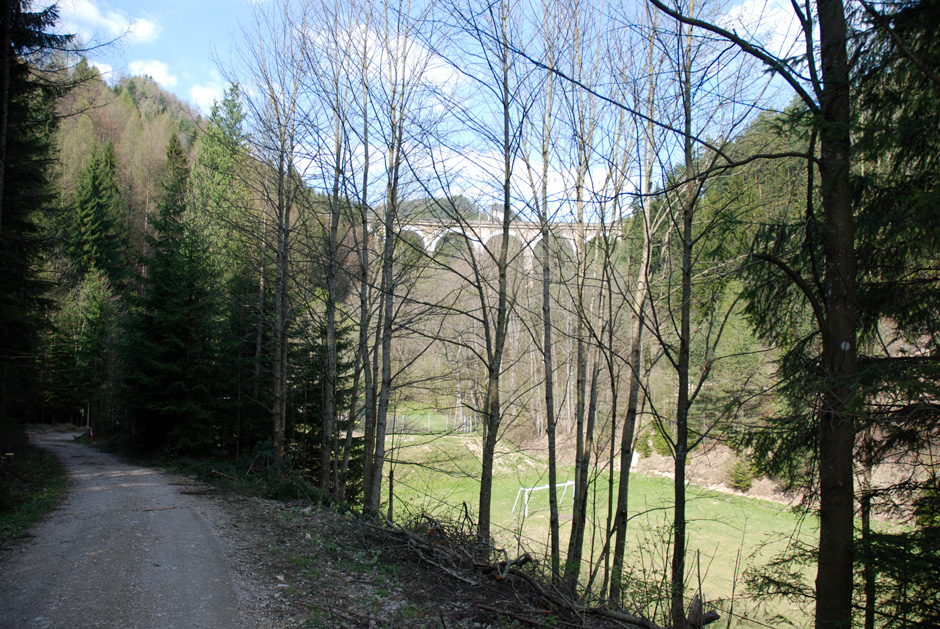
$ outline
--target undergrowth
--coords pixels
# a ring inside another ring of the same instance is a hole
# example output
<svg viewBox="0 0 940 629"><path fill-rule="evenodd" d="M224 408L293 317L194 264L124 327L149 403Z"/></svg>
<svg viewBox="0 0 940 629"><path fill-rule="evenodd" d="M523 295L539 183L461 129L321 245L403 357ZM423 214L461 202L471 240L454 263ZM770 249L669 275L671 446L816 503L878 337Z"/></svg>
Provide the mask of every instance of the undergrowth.
<svg viewBox="0 0 940 629"><path fill-rule="evenodd" d="M66 490L66 473L54 454L27 445L18 450L12 460L0 464L0 545L4 545L12 540L23 536L30 527L48 513L58 502Z"/></svg>
<svg viewBox="0 0 940 629"><path fill-rule="evenodd" d="M164 457L147 461L147 464L178 474L195 477L214 486L244 495L284 501L301 500L309 503L326 504L336 507L335 500L331 494L325 493L300 470L271 464L259 465L248 459L235 461L222 459L176 457Z"/></svg>

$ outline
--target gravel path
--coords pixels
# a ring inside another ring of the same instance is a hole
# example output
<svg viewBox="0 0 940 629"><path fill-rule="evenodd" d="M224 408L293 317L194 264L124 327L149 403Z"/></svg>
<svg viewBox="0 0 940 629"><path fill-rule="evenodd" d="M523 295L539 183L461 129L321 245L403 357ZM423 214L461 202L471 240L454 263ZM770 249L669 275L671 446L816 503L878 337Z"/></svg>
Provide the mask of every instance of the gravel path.
<svg viewBox="0 0 940 629"><path fill-rule="evenodd" d="M167 629L177 627L228 628L280 625L260 609L268 606L256 592L247 592L251 577L239 565L235 545L219 537L218 532L231 530L232 526L207 500L186 489L195 483L123 462L116 457L73 442L73 434L52 432L33 434L33 441L56 452L66 467L70 481L68 496L46 520L32 530L32 536L0 556L0 627L106 627Z"/></svg>
<svg viewBox="0 0 940 629"><path fill-rule="evenodd" d="M60 505L30 531L30 536L0 550L0 629L57 628L171 629L176 628L240 629L274 629L305 627L332 629L472 629L539 624L548 612L523 580L494 579L492 574L464 567L464 577L452 578L420 558L405 536L381 529L341 511L299 502L280 502L242 495L190 479L123 462L117 457L74 442L75 432L58 432L37 426L30 439L58 455L69 475L69 492ZM609 626L603 621L570 617L579 626Z"/></svg>

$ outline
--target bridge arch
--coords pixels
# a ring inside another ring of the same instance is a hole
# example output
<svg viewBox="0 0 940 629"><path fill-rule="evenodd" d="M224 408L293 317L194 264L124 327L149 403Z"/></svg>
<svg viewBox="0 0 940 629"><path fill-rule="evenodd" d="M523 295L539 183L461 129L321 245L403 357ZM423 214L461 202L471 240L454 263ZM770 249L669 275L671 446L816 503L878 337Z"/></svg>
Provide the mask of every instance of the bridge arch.
<svg viewBox="0 0 940 629"><path fill-rule="evenodd" d="M519 252L529 248L529 244L521 233L517 230L510 230L509 234L511 255L516 252ZM490 243L502 236L502 230L495 230L481 238L481 247L489 248Z"/></svg>
<svg viewBox="0 0 940 629"><path fill-rule="evenodd" d="M463 225L443 220L419 219L401 221L397 238L411 242L408 246L426 255L439 255L449 241L458 248L466 249L468 245L479 253L486 247L494 246L494 239L502 235L502 224L496 221L482 220ZM579 234L583 233L587 248L593 248L600 242L598 238L606 229L615 244L621 238L614 225L561 223L552 223L549 239L558 243L553 249L575 258L579 248ZM538 256L538 251L543 247L540 223L529 221L514 221L509 227L514 257L520 254L533 259Z"/></svg>
<svg viewBox="0 0 940 629"><path fill-rule="evenodd" d="M429 239L425 232L419 228L407 225L405 225L398 231L398 238L401 240L408 240L407 236L411 236L413 239L417 240L421 247L423 253L430 252Z"/></svg>
<svg viewBox="0 0 940 629"><path fill-rule="evenodd" d="M547 246L551 246L552 243L557 243L565 247L565 251L574 257L577 251L577 247L575 239L568 236L555 234L550 232L548 235L548 242L543 242L543 237L540 233L529 245L530 249L536 256L541 255L541 251Z"/></svg>
<svg viewBox="0 0 940 629"><path fill-rule="evenodd" d="M585 239L587 248L591 249L595 248L603 243L602 234L601 232L595 231ZM620 237L616 231L612 233L608 233L608 237L610 241L612 249L615 249L619 243Z"/></svg>
<svg viewBox="0 0 940 629"><path fill-rule="evenodd" d="M429 246L429 253L436 255L444 251L450 244L453 248L454 244L459 248L464 248L468 242L473 240L467 237L463 231L455 227L451 227L443 229L433 237Z"/></svg>

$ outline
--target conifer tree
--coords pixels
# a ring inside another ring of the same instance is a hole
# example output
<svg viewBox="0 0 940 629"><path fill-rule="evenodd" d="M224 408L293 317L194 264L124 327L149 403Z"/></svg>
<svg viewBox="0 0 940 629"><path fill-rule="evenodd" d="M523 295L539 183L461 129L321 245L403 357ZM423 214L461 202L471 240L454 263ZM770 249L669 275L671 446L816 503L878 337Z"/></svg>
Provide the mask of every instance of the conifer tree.
<svg viewBox="0 0 940 629"><path fill-rule="evenodd" d="M113 142L109 141L104 148L95 146L89 159L80 172L75 197L74 235L72 245L72 256L79 272L83 275L95 269L101 270L113 282L117 283L123 279L127 269L126 238L124 233L125 215L123 199L117 184L117 168Z"/></svg>
<svg viewBox="0 0 940 629"><path fill-rule="evenodd" d="M336 372L330 378L327 367L326 324L318 316L298 321L295 332L297 339L291 353L292 380L288 394L290 412L286 439L292 460L308 473L312 483L322 478L323 450L330 450L335 438L324 434L324 416L327 387L333 386L337 407L344 408L353 394L352 361L352 327L347 324L337 328L337 357ZM360 501L363 481L361 458L353 456L344 482L346 486L345 497L350 503ZM330 454L327 460L330 467L328 477L330 484L323 490L328 491L336 490L331 484L339 481L339 473ZM355 454L361 455L363 443L362 438L354 438L351 447ZM339 422L335 429L337 435L349 429L348 418Z"/></svg>
<svg viewBox="0 0 940 629"><path fill-rule="evenodd" d="M36 12L30 12L31 0L6 0L0 7L0 199L6 199L8 195L6 188L8 162L17 160L16 137L33 123L21 108L22 102L17 102L26 94L34 94L39 90L55 86L31 77L30 62L34 68L42 65L47 55L67 47L73 36L50 33L58 18L58 7L54 4ZM2 234L2 223L5 207L0 207L0 234ZM43 120L51 120L50 111L46 108ZM10 125L9 120L16 120L16 125ZM11 185L16 187L18 182L12 181Z"/></svg>
<svg viewBox="0 0 940 629"><path fill-rule="evenodd" d="M221 340L224 365L220 365L228 389L225 422L221 426L223 447L237 457L243 445L252 445L268 437L269 425L253 381L258 377L252 363L260 359L258 331L264 295L263 270L257 255L258 241L264 238L245 178L248 165L247 135L243 130L244 114L238 84L233 84L225 92L221 101L213 104L205 134L200 139L192 175L194 207L208 242L212 266L217 273L224 302L222 306L225 319Z"/></svg>
<svg viewBox="0 0 940 629"><path fill-rule="evenodd" d="M936 360L940 349L940 311L935 307L940 297L939 259L940 223L935 219L940 196L940 75L935 70L940 64L940 4L934 0L905 0L873 6L864 2L867 21L855 43L859 60L856 82L859 107L856 151L867 163L856 175L854 185L858 232L860 328L867 349L860 362L865 395L865 410L856 457L860 470L859 494L861 529L856 562L860 570L865 629L876 627L937 626L940 621L940 531L937 520L923 515L940 509L936 445L940 436L940 367ZM899 532L877 533L871 519L880 512L895 510L897 504L913 505L914 526ZM899 452L907 453L906 476L889 484L874 478L873 469L878 463L895 463Z"/></svg>
<svg viewBox="0 0 940 629"><path fill-rule="evenodd" d="M940 434L940 372L936 359L940 346L938 260L940 226L934 218L938 200L940 130L940 84L918 66L935 67L940 59L940 13L935 2L905 2L890 6L892 13L871 15L869 27L853 33L853 154L852 199L858 339L858 374L850 381L856 389L851 406L859 525L853 544L856 584L853 596L864 628L936 625L936 576L940 568L940 545L936 527L920 525L898 533L878 533L872 525L874 514L911 515L918 504L940 503L930 490L938 475L934 451ZM813 170L792 156L762 165L761 209L755 257L783 262L777 266L751 265L747 290L749 312L761 333L783 351L780 364L779 409L770 423L747 435L761 469L794 482L811 481L821 460L816 457L821 375L821 335L813 325L802 290L784 277L783 268L816 284L828 249L816 204L820 190L814 185ZM771 145L778 154L811 154L814 137L805 108L793 107L783 115L756 124L737 144ZM792 595L807 589L795 581L791 562L816 561L816 549L793 547L772 562L770 571L754 579L757 590ZM873 478L874 467L887 462L898 476ZM760 137L772 130L787 132L783 138Z"/></svg>
<svg viewBox="0 0 940 629"><path fill-rule="evenodd" d="M45 341L42 354L43 392L45 410L61 421L93 426L96 432L108 433L117 418L117 408L115 396L117 365L117 348L121 303L103 272L94 268L70 291L50 318L51 330Z"/></svg>
<svg viewBox="0 0 940 629"><path fill-rule="evenodd" d="M5 3L0 14L0 165L0 305L0 441L7 417L26 411L35 401L36 370L32 357L37 348L43 313L47 306L44 296L47 286L39 274L45 239L40 236L36 219L55 202L49 171L53 155L50 135L54 127L52 103L59 87L38 77L36 71L45 64L44 54L68 43L68 37L47 34L56 21L55 6L36 13L28 13L28 3L19 0Z"/></svg>
<svg viewBox="0 0 940 629"><path fill-rule="evenodd" d="M157 235L148 238L150 253L144 260L145 275L142 279L142 291L128 330L129 411L136 420L136 430L144 448L166 447L175 452L204 453L216 442L215 421L218 375L218 313L215 278L207 257L204 236L194 227L189 207L189 170L186 157L178 138L172 135L167 150L167 172L157 216L152 223Z"/></svg>

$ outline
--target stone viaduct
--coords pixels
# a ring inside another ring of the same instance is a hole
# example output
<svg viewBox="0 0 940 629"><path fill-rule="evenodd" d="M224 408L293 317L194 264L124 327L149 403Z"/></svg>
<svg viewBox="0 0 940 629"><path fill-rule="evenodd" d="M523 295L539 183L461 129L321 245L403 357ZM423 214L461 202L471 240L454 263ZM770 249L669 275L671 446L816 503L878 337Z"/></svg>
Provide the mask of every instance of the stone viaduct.
<svg viewBox="0 0 940 629"><path fill-rule="evenodd" d="M427 219L403 219L398 226L400 235L410 234L418 238L425 252L433 255L450 235L469 241L479 254L493 240L502 234L502 224L498 221L485 219L458 223L454 221ZM510 224L510 237L529 254L534 254L542 239L540 224L536 222L515 220ZM576 253L580 241L578 223L568 222L551 222L551 233L554 238L565 244L571 253ZM617 237L617 231L610 225L603 225L599 223L584 223L583 227L585 243L590 243L605 230Z"/></svg>

